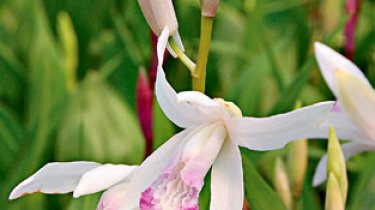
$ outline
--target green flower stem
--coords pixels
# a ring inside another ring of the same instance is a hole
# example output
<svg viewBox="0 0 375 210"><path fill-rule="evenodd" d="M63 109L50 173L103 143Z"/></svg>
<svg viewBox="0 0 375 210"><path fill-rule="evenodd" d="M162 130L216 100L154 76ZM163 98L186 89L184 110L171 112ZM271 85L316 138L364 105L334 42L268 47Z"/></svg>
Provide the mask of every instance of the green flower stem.
<svg viewBox="0 0 375 210"><path fill-rule="evenodd" d="M188 68L190 72L192 77L195 77L194 71L196 67L195 63L180 49L175 41L171 36L168 41L170 46L176 54L179 60Z"/></svg>
<svg viewBox="0 0 375 210"><path fill-rule="evenodd" d="M195 77L192 78L192 82L193 90L203 92L204 94L205 90L206 70L206 67L208 56L211 39L211 35L213 19L212 17L208 17L202 16L201 21L201 34L200 39L198 56L197 63L194 73Z"/></svg>

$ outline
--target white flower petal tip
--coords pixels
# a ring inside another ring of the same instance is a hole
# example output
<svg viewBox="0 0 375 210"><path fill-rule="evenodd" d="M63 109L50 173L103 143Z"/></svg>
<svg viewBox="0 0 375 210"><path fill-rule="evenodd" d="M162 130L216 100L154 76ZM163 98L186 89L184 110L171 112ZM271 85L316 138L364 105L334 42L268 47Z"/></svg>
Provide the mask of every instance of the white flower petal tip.
<svg viewBox="0 0 375 210"><path fill-rule="evenodd" d="M342 55L325 45L319 42L315 42L314 47L315 51L315 55L317 59L320 68L323 76L333 93L337 96L338 91L336 82L334 77L334 73L337 69L341 69L351 73L357 77L364 82L368 83L368 81L360 69L354 64L349 60Z"/></svg>
<svg viewBox="0 0 375 210"><path fill-rule="evenodd" d="M73 193L73 198L77 198L83 195L90 194L105 190L118 183L130 177L131 175L138 166L116 165L110 164L106 164L92 170L88 172L83 175Z"/></svg>
<svg viewBox="0 0 375 210"><path fill-rule="evenodd" d="M369 136L373 143L375 143L375 92L373 88L368 83L364 82L351 74L351 73L341 70L337 70L335 74L336 78L338 82L338 88L339 94L338 98L342 104L345 110L352 120Z"/></svg>
<svg viewBox="0 0 375 210"><path fill-rule="evenodd" d="M164 53L166 48L168 44L169 33L169 29L166 25L161 33L158 39L157 46L157 51L158 63L158 67L162 67L164 59Z"/></svg>
<svg viewBox="0 0 375 210"><path fill-rule="evenodd" d="M34 179L33 177L29 177L29 178L20 183L16 188L14 188L10 195L8 199L11 200L13 200L28 194L37 193L35 192L40 192L40 189L36 188L33 188L29 190L26 190L31 183L32 183Z"/></svg>
<svg viewBox="0 0 375 210"><path fill-rule="evenodd" d="M57 162L53 163L48 163L33 175L19 184L10 194L9 199L12 200L24 196L24 195L39 192L49 194L61 194L71 192L75 189L82 175L87 172L101 165L93 162L81 162L61 163Z"/></svg>

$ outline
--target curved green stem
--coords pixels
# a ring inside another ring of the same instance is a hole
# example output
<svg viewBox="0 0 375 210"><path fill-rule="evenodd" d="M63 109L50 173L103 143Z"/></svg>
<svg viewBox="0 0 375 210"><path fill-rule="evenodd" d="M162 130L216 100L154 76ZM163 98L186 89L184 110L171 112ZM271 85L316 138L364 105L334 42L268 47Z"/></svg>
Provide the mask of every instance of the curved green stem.
<svg viewBox="0 0 375 210"><path fill-rule="evenodd" d="M179 48L177 44L173 38L174 37L170 37L168 41L169 41L169 44L172 49L176 54L179 60L188 68L190 72L192 77L194 78L195 76L194 71L196 67L195 63Z"/></svg>
<svg viewBox="0 0 375 210"><path fill-rule="evenodd" d="M211 35L213 19L212 17L208 17L202 16L201 21L201 31L198 56L197 63L194 73L195 77L192 78L192 82L193 90L203 92L204 94L205 90L206 71L206 67L208 56L211 39Z"/></svg>

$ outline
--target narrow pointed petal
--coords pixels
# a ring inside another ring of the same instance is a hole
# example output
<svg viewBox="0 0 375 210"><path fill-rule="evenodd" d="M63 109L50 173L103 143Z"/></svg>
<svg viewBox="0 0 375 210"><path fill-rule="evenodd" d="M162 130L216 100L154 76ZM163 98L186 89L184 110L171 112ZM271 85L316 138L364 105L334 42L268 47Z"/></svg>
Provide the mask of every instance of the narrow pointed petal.
<svg viewBox="0 0 375 210"><path fill-rule="evenodd" d="M90 194L105 190L125 179L129 177L134 171L137 167L136 166L118 165L109 164L105 164L92 170L88 172L83 175L73 193L73 197L77 198L83 195Z"/></svg>
<svg viewBox="0 0 375 210"><path fill-rule="evenodd" d="M225 122L231 139L237 144L248 148L252 150L273 150L282 148L289 142L303 138L328 138L329 131L330 126L333 126L337 132L339 138L348 139L358 138L363 136L356 126L349 121L342 112L335 112L335 102L322 102L290 112L285 114L281 114L265 118L253 118L247 117L226 119Z"/></svg>
<svg viewBox="0 0 375 210"><path fill-rule="evenodd" d="M149 156L139 167L133 174L129 186L131 190L123 192L122 196L121 207L123 209L128 209L133 206L137 206L141 197L141 193L153 183L157 178L161 172L175 155L180 152L186 136L188 136L193 129L185 129L185 130L177 134L170 139Z"/></svg>
<svg viewBox="0 0 375 210"><path fill-rule="evenodd" d="M225 210L242 209L244 195L243 178L242 164L241 157L238 147L230 141L225 141L225 142L212 168L211 183L211 198L210 209L221 210Z"/></svg>
<svg viewBox="0 0 375 210"><path fill-rule="evenodd" d="M189 91L178 94L176 92L170 85L167 80L161 65L162 65L164 51L167 43L168 38L167 34L168 30L167 27L159 38L157 49L158 49L158 56L159 62L155 89L158 102L166 116L178 126L184 128L191 126L198 126L202 124L216 120L223 116L225 117L226 112L222 109L220 105L208 97L201 93L194 91Z"/></svg>
<svg viewBox="0 0 375 210"><path fill-rule="evenodd" d="M316 42L314 46L315 48L315 55L324 78L332 91L338 97L338 89L337 84L335 80L335 71L339 69L349 72L359 79L368 84L368 81L360 69L354 64L349 60L343 56L327 46L321 43Z"/></svg>
<svg viewBox="0 0 375 210"><path fill-rule="evenodd" d="M337 70L335 74L338 85L338 98L343 107L346 112L355 123L369 136L373 143L375 143L375 92L373 88L367 83L352 74L340 69L341 70Z"/></svg>
<svg viewBox="0 0 375 210"><path fill-rule="evenodd" d="M342 145L342 149L344 156L346 160L350 159L353 156L359 153L367 151L375 151L375 146L370 144L351 143L347 143L347 144ZM325 181L327 177L327 155L324 155L321 159L315 171L314 177L313 180L313 185L315 186L319 185Z"/></svg>
<svg viewBox="0 0 375 210"><path fill-rule="evenodd" d="M100 166L100 164L93 162L85 162L78 162L62 163L58 162L52 163L48 163L33 175L19 184L11 193L9 199L15 199L24 195L32 193L39 192L50 194L61 194L71 192L75 189L81 179L82 175L95 168Z"/></svg>
<svg viewBox="0 0 375 210"><path fill-rule="evenodd" d="M157 49L156 47L157 53L158 63L158 67L162 67L164 59L164 53L168 43L169 35L169 28L165 26L159 37L157 43Z"/></svg>

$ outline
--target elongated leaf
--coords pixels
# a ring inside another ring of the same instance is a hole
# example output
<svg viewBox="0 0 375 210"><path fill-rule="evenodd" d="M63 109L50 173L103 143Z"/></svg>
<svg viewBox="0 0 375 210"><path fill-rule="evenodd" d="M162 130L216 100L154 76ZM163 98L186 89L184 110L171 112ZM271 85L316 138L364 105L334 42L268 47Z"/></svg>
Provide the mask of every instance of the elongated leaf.
<svg viewBox="0 0 375 210"><path fill-rule="evenodd" d="M12 166L6 175L8 179L0 180L1 190L1 200L5 200L8 196L12 188L21 180L35 171L39 167L40 167L48 156L46 150L50 144L49 137L54 127L55 108L65 97L65 77L58 51L46 18L45 13L39 1L35 1L26 9L25 14L31 15L33 27L29 32L33 41L28 52L31 68L28 77L29 78L27 91L29 98L27 105L27 128L29 132L28 140L18 152L16 157L10 162Z"/></svg>
<svg viewBox="0 0 375 210"><path fill-rule="evenodd" d="M16 156L18 151L20 147L24 141L26 136L25 131L13 115L9 113L7 109L0 104L0 178L4 178L5 173L10 164Z"/></svg>
<svg viewBox="0 0 375 210"><path fill-rule="evenodd" d="M96 75L92 74L85 81L77 90L71 98L66 110L65 116L57 135L57 145L56 150L58 160L73 160L82 159L102 162L125 163L138 163L142 158L144 141L134 114L129 108L109 86Z"/></svg>
<svg viewBox="0 0 375 210"><path fill-rule="evenodd" d="M284 205L276 193L265 181L258 172L249 157L249 151L245 149L241 150L243 161L244 176L245 196L248 203L249 203L250 209L255 210L286 210Z"/></svg>
<svg viewBox="0 0 375 210"><path fill-rule="evenodd" d="M375 207L374 192L375 194L375 167L373 163L375 160L375 155L371 154L366 157L363 157L361 169L358 171L359 175L357 180L350 185L353 186L353 191L349 198L350 198L349 202L349 209L351 210L374 209Z"/></svg>
<svg viewBox="0 0 375 210"><path fill-rule="evenodd" d="M271 110L270 114L275 114L285 112L291 109L295 103L295 102L303 88L303 86L307 83L309 78L310 78L311 73L314 69L315 61L314 63L315 58L311 55L304 64L301 68L301 69L299 73L289 86L283 91L278 100L274 106ZM348 18L344 17L343 17L341 21L337 24L335 28L325 39L326 42L329 42L340 30L344 26L345 20Z"/></svg>

